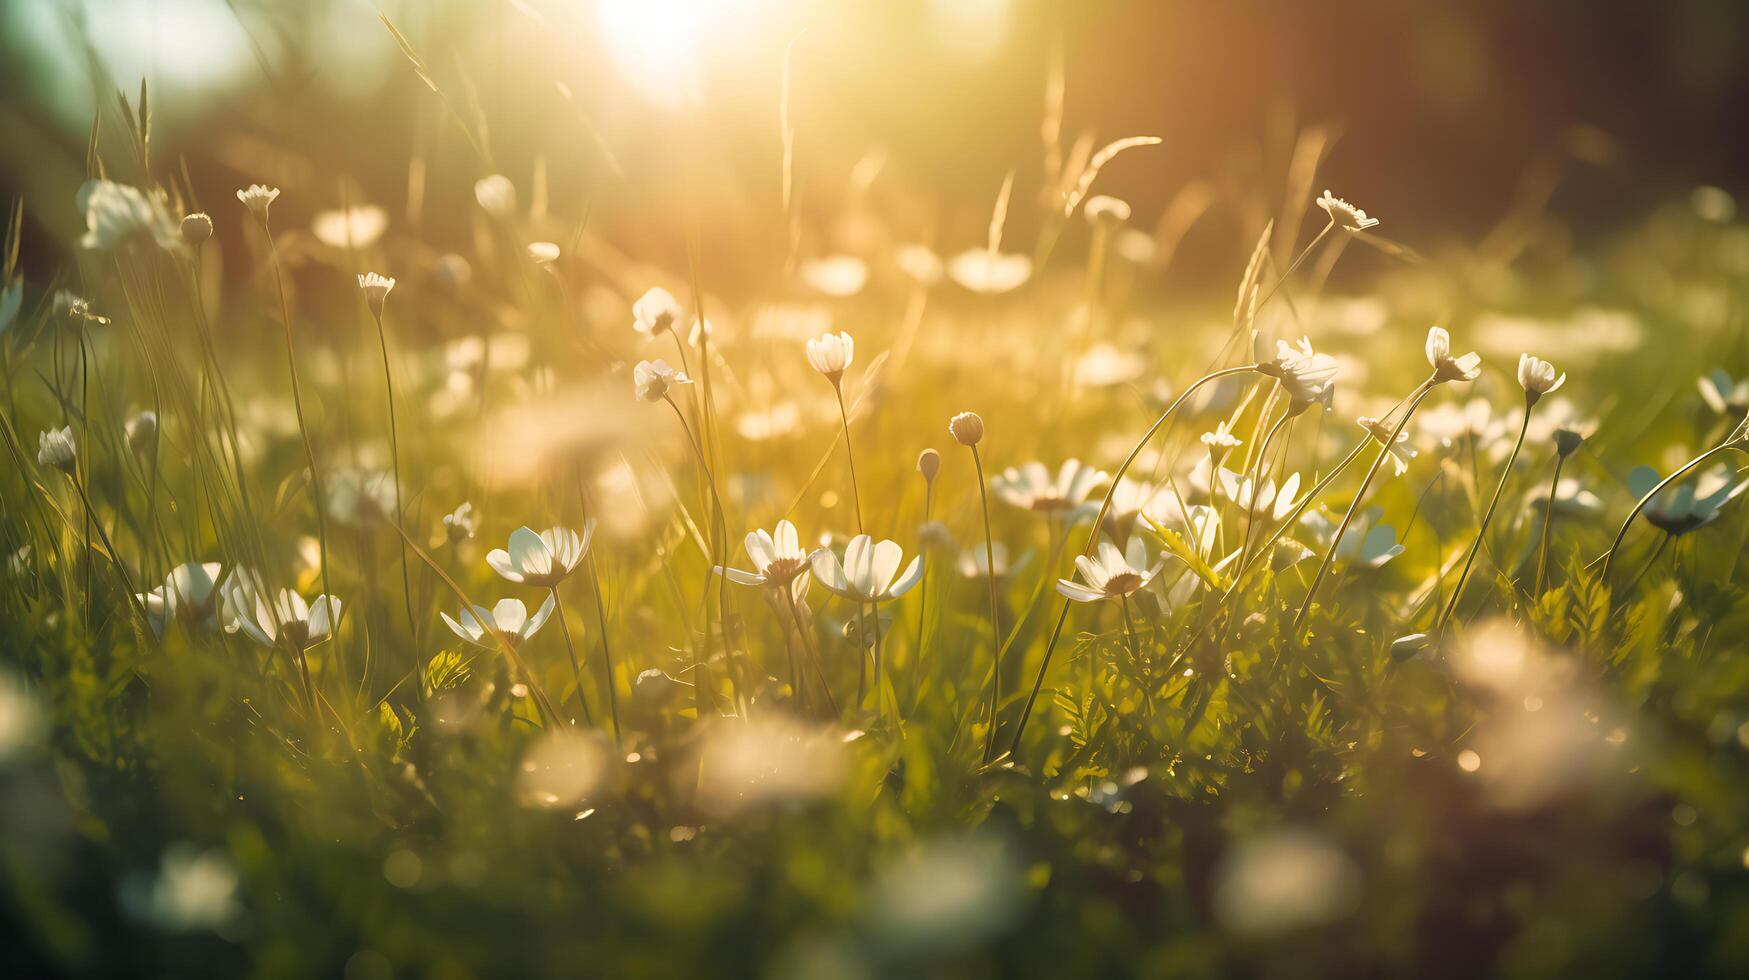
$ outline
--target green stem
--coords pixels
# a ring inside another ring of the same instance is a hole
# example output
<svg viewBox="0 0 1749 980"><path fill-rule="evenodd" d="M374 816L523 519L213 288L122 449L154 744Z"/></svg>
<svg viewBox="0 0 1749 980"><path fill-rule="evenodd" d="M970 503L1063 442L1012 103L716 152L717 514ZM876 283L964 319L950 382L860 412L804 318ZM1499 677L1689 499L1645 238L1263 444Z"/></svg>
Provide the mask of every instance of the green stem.
<svg viewBox="0 0 1749 980"><path fill-rule="evenodd" d="M1533 593L1539 599L1543 592L1552 524L1554 519L1560 479L1566 456L1558 452L1545 510L1543 525L1541 530Z"/></svg>
<svg viewBox="0 0 1749 980"><path fill-rule="evenodd" d="M580 665L569 628L563 602L556 584L549 587L559 619L559 627L564 638L576 685L577 697L587 725L593 726L592 714L589 708L582 681Z"/></svg>
<svg viewBox="0 0 1749 980"><path fill-rule="evenodd" d="M401 475L396 406L389 351L382 316L373 310L373 317L377 330L383 366L387 401L392 470L395 488L396 523L406 527L403 497L404 485ZM411 649L415 682L415 701L422 701L425 681L423 667L419 653L419 629L413 606L413 594L411 590L409 558L405 543L398 540L405 610L413 643Z"/></svg>
<svg viewBox="0 0 1749 980"><path fill-rule="evenodd" d="M1656 496L1668 486L1717 455L1728 450L1749 452L1739 442L1727 442L1704 452L1661 481L1639 500L1622 524L1605 556L1601 580L1607 583L1614 557L1621 545L1633 521L1650 502Z"/></svg>
<svg viewBox="0 0 1749 980"><path fill-rule="evenodd" d="M996 569L993 556L993 540L984 473L981 462L981 456L976 445L970 445L970 449L976 469L984 529L992 641L993 664L988 709L988 725L983 760L986 764L993 758L997 725L997 712L1001 686L1001 669L1002 649Z"/></svg>
<svg viewBox="0 0 1749 980"><path fill-rule="evenodd" d="M1481 520L1474 540L1469 550L1446 607L1435 625L1435 633L1442 631L1455 612L1474 560L1482 544L1497 506L1512 472L1512 468L1523 445L1534 400L1528 397L1520 432L1504 467L1499 481Z"/></svg>

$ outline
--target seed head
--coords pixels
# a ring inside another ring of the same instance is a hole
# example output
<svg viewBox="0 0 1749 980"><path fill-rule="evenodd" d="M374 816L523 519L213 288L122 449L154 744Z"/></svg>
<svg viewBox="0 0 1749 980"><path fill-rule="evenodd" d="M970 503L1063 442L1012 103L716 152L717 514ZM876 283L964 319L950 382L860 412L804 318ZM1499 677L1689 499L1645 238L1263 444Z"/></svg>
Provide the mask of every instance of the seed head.
<svg viewBox="0 0 1749 980"><path fill-rule="evenodd" d="M975 412L963 412L956 415L950 420L948 428L953 438L961 444L970 447L975 446L981 442L985 429L983 421Z"/></svg>

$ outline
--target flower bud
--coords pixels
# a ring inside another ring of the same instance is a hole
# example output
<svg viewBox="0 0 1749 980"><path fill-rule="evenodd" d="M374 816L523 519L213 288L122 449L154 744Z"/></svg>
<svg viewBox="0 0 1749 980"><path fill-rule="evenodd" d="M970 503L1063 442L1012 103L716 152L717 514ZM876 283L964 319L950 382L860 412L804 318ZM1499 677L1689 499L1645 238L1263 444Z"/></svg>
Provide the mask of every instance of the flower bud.
<svg viewBox="0 0 1749 980"><path fill-rule="evenodd" d="M1572 455L1585 442L1585 435L1575 430L1563 427L1556 430L1554 434L1554 439L1559 456L1564 459Z"/></svg>
<svg viewBox="0 0 1749 980"><path fill-rule="evenodd" d="M932 448L926 448L920 454L917 461L917 470L927 482L932 482L939 471L940 461L939 454Z"/></svg>
<svg viewBox="0 0 1749 980"><path fill-rule="evenodd" d="M151 455L157 445L159 430L159 420L156 413L149 410L140 412L126 422L124 428L126 441L131 451L142 457Z"/></svg>
<svg viewBox="0 0 1749 980"><path fill-rule="evenodd" d="M956 415L950 420L948 428L953 438L961 444L969 447L976 446L983 438L985 429L981 417L972 412L964 412Z"/></svg>
<svg viewBox="0 0 1749 980"><path fill-rule="evenodd" d="M213 222L209 215L203 212L197 212L186 215L180 223L180 234L183 241L191 247L198 247L210 238L214 229Z"/></svg>

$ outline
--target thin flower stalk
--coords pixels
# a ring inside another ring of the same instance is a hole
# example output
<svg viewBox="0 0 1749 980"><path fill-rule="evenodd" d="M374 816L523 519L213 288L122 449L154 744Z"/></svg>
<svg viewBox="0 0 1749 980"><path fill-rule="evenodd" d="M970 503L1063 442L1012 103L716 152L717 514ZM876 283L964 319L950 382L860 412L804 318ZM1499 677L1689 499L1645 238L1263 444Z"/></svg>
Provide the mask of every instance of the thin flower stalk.
<svg viewBox="0 0 1749 980"><path fill-rule="evenodd" d="M1518 436L1504 466L1500 479L1485 511L1445 609L1437 621L1434 632L1438 633L1448 623L1455 612L1468 576L1512 471L1513 466L1522 448L1528 428L1531 405L1527 403L1526 409Z"/></svg>
<svg viewBox="0 0 1749 980"><path fill-rule="evenodd" d="M380 299L375 299L370 306L378 337L384 376L388 415L391 468L395 487L394 498L397 524L406 525L403 497L405 483L402 478L398 436L397 410L390 355ZM412 640L411 654L415 681L415 699L422 701L425 683L424 666L418 652L420 648L418 622L414 611L409 557L404 542L399 547L400 568L403 585L404 608Z"/></svg>
<svg viewBox="0 0 1749 980"><path fill-rule="evenodd" d="M978 448L975 444L968 447L972 455L977 475L985 540L986 567L991 573L986 576L990 605L990 620L992 635L992 653L993 659L987 718L988 725L983 757L985 764L990 761L994 753L998 703L1000 698L1002 645L999 617L999 604L989 505L984 473Z"/></svg>
<svg viewBox="0 0 1749 980"><path fill-rule="evenodd" d="M1711 459L1727 451L1749 452L1741 441L1735 439L1705 451L1662 480L1641 498L1623 522L1605 555L1601 578L1607 584L1614 558L1635 518L1642 512L1649 503L1668 487L1689 473L1697 469Z"/></svg>
<svg viewBox="0 0 1749 980"><path fill-rule="evenodd" d="M1551 533L1551 529L1555 516L1555 507L1566 454L1557 452L1553 476L1551 481L1540 534L1538 553L1532 596L1539 598L1543 594Z"/></svg>

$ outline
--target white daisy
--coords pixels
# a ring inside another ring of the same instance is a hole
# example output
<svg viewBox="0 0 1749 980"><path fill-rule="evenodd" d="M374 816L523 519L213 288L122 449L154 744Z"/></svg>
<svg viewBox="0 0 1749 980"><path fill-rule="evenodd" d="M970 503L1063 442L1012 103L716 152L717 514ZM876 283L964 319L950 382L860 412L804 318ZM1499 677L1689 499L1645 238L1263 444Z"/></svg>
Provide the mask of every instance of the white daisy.
<svg viewBox="0 0 1749 980"><path fill-rule="evenodd" d="M1149 567L1144 543L1139 537L1130 539L1126 551L1121 551L1109 541L1101 540L1094 556L1078 555L1074 562L1083 582L1059 578L1056 588L1061 595L1074 601L1092 602L1110 598L1125 598L1146 586L1159 572L1164 563L1164 555Z"/></svg>

